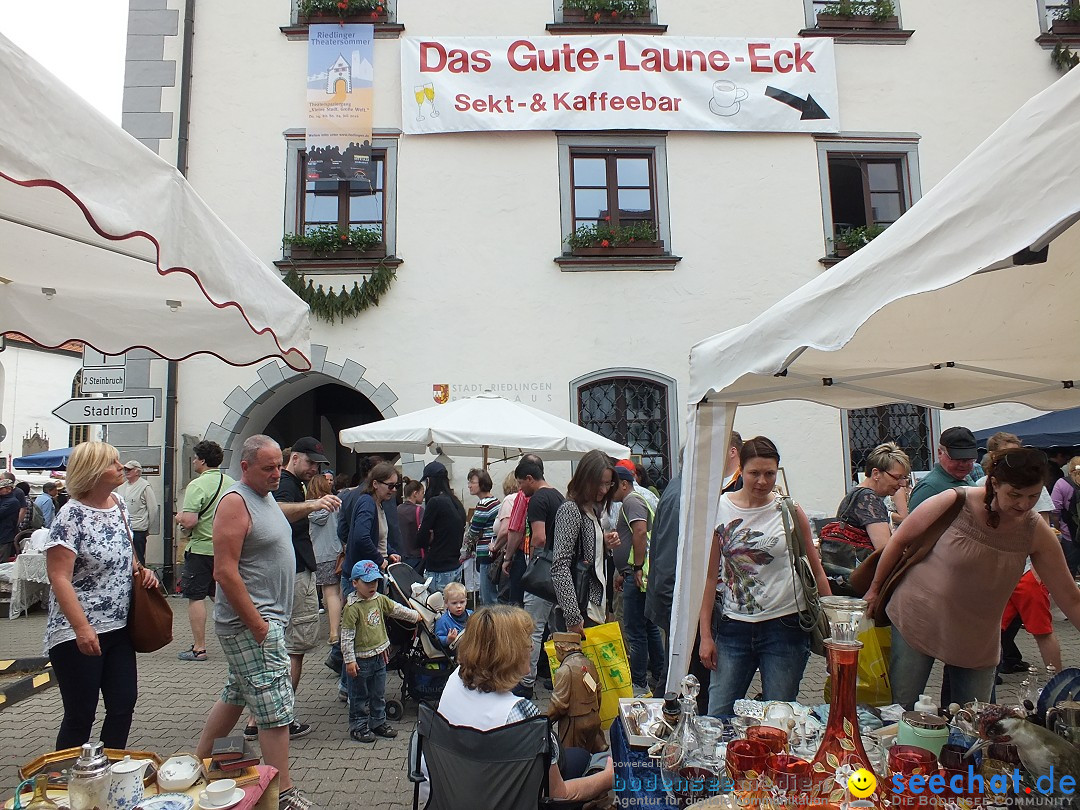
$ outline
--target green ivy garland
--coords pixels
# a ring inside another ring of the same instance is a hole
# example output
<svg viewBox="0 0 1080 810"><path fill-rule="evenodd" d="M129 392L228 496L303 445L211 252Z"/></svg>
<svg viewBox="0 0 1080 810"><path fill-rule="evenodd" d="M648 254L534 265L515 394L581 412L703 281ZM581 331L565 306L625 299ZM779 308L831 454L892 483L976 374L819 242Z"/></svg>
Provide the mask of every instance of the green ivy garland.
<svg viewBox="0 0 1080 810"><path fill-rule="evenodd" d="M290 268L282 280L296 295L307 303L311 311L315 316L333 323L356 317L362 312L372 306L378 306L381 297L388 291L395 276L395 269L382 260L372 274L359 283L355 282L350 292L343 284L339 292L331 288L328 293L321 284L316 287L311 279L307 279L294 268Z"/></svg>

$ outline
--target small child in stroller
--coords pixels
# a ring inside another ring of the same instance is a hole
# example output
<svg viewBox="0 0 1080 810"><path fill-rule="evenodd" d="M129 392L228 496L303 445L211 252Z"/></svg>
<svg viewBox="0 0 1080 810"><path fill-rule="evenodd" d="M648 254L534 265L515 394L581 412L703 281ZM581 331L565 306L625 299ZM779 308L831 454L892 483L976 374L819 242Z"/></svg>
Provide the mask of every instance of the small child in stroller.
<svg viewBox="0 0 1080 810"><path fill-rule="evenodd" d="M467 610L467 591L461 582L451 582L444 587L443 594L446 610L437 620L435 624L435 632L438 639L444 646L454 648L464 630L471 611Z"/></svg>

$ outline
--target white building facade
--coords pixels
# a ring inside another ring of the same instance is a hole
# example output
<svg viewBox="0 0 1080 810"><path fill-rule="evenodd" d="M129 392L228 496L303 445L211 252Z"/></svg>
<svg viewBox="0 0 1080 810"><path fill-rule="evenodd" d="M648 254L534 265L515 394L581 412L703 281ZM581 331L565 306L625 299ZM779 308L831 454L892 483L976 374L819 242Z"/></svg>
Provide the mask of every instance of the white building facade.
<svg viewBox="0 0 1080 810"><path fill-rule="evenodd" d="M313 319L313 371L297 375L277 360L242 369L201 357L178 364L176 437L216 439L235 471L243 438L266 431L284 443L313 434L331 448L340 429L490 389L598 430L632 446L662 485L675 472L686 410L687 358L691 344L751 318L834 263L835 237L849 227L888 225L1024 102L1059 76L1051 61L1053 5L1039 0L895 1L893 14L870 31L816 20L825 5L807 0L764 0L740 5L694 0L653 0L648 19L574 23L557 0L476 0L472 3L388 2L374 41L374 150L380 170L374 195L308 184L303 177L307 60L306 28L289 0L229 1L131 0L124 126L170 162L183 158L189 180L227 224L264 260L336 291L390 268L396 275L376 305L342 322ZM613 35L651 36L657 44L688 37L834 41L839 132L589 131L491 131L430 135L404 135L401 72L402 37L519 37L558 43ZM916 467L931 464L939 416L907 407L846 414L800 402L740 409L736 426L744 437L765 433L777 442L791 492L813 512L832 513L863 453L882 439L896 439L921 454ZM649 221L665 244L661 255L575 258L564 240L578 223L613 213ZM282 248L282 237L326 221L374 227L382 234L385 256L302 260ZM949 415L944 423L983 427L998 415ZM972 341L994 315L972 311ZM330 451L339 470L356 469L351 453ZM555 465L550 479L562 485L570 465ZM910 329L933 329L934 312ZM897 334L894 351L904 352L904 334ZM493 469L496 486L510 466Z"/></svg>

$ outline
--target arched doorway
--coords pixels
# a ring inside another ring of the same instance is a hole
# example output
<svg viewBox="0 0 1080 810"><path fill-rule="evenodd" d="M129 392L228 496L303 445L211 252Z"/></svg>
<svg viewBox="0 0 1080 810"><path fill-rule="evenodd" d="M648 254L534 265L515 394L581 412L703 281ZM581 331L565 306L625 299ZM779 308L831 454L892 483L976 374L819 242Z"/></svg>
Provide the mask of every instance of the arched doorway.
<svg viewBox="0 0 1080 810"><path fill-rule="evenodd" d="M367 397L355 390L336 383L326 383L297 396L280 408L261 431L274 438L284 447L302 436L313 436L321 442L335 472L354 474L359 457L351 451L338 445L337 438L341 430L374 421L381 420L383 416Z"/></svg>
<svg viewBox="0 0 1080 810"><path fill-rule="evenodd" d="M240 473L240 450L245 439L260 432L271 435L286 447L301 436L313 436L322 442L335 471L353 474L360 460L352 451L339 447L336 437L342 429L398 415L394 407L399 397L384 383L374 383L366 378L367 369L355 360L346 357L341 363L327 361L328 349L325 345L311 344L312 369L302 373L286 367L279 361L271 361L257 368L257 379L245 388L237 386L223 401L227 413L222 419L209 425L201 438L217 442L225 452L223 466L237 479ZM403 461L412 460L409 454Z"/></svg>

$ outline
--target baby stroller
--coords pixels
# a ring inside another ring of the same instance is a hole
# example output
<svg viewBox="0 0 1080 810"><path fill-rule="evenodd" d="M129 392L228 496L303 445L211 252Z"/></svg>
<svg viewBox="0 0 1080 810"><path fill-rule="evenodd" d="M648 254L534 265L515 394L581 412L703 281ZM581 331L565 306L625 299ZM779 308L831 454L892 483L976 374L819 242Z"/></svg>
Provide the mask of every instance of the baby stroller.
<svg viewBox="0 0 1080 810"><path fill-rule="evenodd" d="M444 610L443 595L439 592L431 592L428 588L431 580L423 580L412 567L404 563L395 563L388 566L388 595L396 601L419 612L422 620L415 626L388 619L387 624L388 636L391 643L388 669L396 670L402 678L401 701L386 699L386 711L388 719L397 720L403 716L403 702L410 698L418 703L426 701L438 702L453 667L450 650L440 643L435 633L435 622Z"/></svg>

